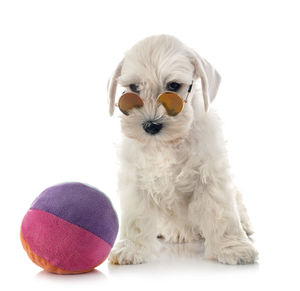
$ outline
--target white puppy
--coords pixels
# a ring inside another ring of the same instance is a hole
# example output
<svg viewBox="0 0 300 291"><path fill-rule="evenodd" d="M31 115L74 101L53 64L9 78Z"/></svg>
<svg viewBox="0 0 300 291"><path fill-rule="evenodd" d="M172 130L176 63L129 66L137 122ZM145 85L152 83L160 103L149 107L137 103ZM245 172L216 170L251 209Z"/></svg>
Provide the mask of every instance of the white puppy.
<svg viewBox="0 0 300 291"><path fill-rule="evenodd" d="M112 264L136 264L148 261L155 252L159 236L169 242L188 242L205 238L205 257L227 264L243 264L255 262L258 254L248 237L252 232L246 209L242 203L240 194L232 183L225 145L218 116L212 110L208 111L209 104L215 97L220 81L220 76L210 64L191 49L172 36L161 35L146 38L135 45L125 56L116 69L109 83L110 115L114 113L116 88L118 84L126 88L126 92L136 92L141 98L143 106L133 108L121 115L121 126L124 137L120 152L121 166L119 177L119 187L122 213L120 239L111 252L109 259ZM186 102L178 115L168 114L169 107L157 101L157 97L164 91L174 91Z"/></svg>

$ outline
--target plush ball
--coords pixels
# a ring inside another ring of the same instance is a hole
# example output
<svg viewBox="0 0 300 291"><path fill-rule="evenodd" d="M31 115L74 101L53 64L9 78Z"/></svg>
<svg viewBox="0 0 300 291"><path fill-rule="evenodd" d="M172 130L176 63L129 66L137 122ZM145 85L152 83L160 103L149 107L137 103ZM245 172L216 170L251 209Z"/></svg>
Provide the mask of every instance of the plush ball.
<svg viewBox="0 0 300 291"><path fill-rule="evenodd" d="M98 190L85 184L77 183L64 183L48 188L39 195L33 203L23 219L21 227L21 242L30 259L35 263L47 271L62 274L72 274L88 272L92 270L106 259L114 243L118 230L118 219L110 201L105 195Z"/></svg>

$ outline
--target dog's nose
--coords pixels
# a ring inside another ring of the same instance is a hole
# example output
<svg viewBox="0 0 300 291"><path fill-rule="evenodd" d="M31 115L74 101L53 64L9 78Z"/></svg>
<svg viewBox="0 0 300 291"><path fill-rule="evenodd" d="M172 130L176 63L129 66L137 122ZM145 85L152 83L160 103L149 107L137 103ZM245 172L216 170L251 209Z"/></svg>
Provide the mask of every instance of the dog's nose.
<svg viewBox="0 0 300 291"><path fill-rule="evenodd" d="M162 128L164 126L160 123L156 123L151 121L147 121L143 123L143 129L149 134L154 135L158 133Z"/></svg>

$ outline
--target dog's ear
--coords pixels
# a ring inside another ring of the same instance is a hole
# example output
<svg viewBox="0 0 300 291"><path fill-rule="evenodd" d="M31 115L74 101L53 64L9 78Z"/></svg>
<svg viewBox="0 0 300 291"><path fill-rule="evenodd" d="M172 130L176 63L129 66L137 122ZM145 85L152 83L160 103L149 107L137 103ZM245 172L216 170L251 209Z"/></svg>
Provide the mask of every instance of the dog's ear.
<svg viewBox="0 0 300 291"><path fill-rule="evenodd" d="M109 112L111 116L113 115L115 106L115 97L118 83L118 79L121 74L121 72L123 64L124 58L118 65L115 70L112 76L108 81L108 85L107 88L108 92Z"/></svg>
<svg viewBox="0 0 300 291"><path fill-rule="evenodd" d="M213 101L217 93L219 85L221 81L221 78L218 72L214 69L210 63L203 58L198 55L195 51L191 50L191 61L195 68L194 75L195 78L201 78L202 91L204 103L205 111L208 111L209 104Z"/></svg>

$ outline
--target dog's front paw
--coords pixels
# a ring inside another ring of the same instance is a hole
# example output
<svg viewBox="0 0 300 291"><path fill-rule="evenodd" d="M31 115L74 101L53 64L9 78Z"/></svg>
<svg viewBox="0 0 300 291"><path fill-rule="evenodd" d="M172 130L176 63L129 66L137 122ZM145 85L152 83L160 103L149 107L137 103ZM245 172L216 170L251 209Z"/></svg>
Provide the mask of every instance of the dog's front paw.
<svg viewBox="0 0 300 291"><path fill-rule="evenodd" d="M256 249L249 243L244 242L246 243L236 244L238 245L229 246L222 248L217 252L217 260L222 263L227 264L233 265L240 264L250 264L255 263L258 257L258 253Z"/></svg>
<svg viewBox="0 0 300 291"><path fill-rule="evenodd" d="M146 258L146 248L131 241L132 240L125 239L124 240L120 240L114 247L111 252L108 258L111 264L119 265L138 264L145 263L147 259Z"/></svg>
<svg viewBox="0 0 300 291"><path fill-rule="evenodd" d="M171 231L167 231L162 234L159 235L158 238L163 238L166 242L173 243L188 243L199 240L201 238L200 234L195 234L191 232L186 231L182 231L175 230Z"/></svg>

